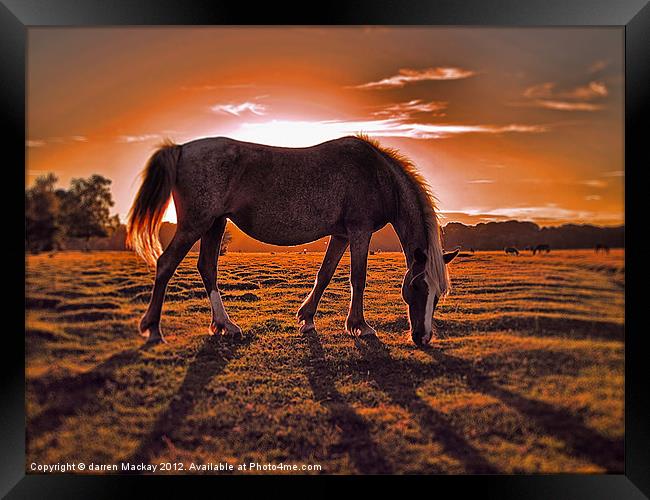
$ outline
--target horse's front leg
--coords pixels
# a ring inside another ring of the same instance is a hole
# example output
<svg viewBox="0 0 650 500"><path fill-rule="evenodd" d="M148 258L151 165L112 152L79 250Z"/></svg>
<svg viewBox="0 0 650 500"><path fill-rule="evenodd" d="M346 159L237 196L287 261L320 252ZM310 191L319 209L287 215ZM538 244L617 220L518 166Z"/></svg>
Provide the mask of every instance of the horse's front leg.
<svg viewBox="0 0 650 500"><path fill-rule="evenodd" d="M348 239L343 237L332 235L329 241L325 256L318 272L313 289L303 302L296 316L301 324L300 332L304 333L315 329L314 318L319 302L335 271L348 245Z"/></svg>
<svg viewBox="0 0 650 500"><path fill-rule="evenodd" d="M350 277L352 294L350 307L346 322L346 331L353 335L365 336L368 335L376 335L376 331L366 323L364 316L363 296L366 282L367 262L369 245L371 237L371 232L363 232L350 235L351 272Z"/></svg>
<svg viewBox="0 0 650 500"><path fill-rule="evenodd" d="M218 264L219 251L226 224L226 218L222 217L217 219L209 230L205 233L201 239L200 252L197 266L202 279L211 304L212 314L212 319L209 330L211 334L220 333L232 336L236 338L241 338L242 332L239 326L231 321L224 307L217 284Z"/></svg>

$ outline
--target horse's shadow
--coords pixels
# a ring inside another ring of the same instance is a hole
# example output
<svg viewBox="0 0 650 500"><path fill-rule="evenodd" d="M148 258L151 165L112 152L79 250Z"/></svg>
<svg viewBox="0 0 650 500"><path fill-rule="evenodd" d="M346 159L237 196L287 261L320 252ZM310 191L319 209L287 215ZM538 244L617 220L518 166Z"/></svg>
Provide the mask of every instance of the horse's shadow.
<svg viewBox="0 0 650 500"><path fill-rule="evenodd" d="M305 367L310 386L315 399L328 410L332 425L341 429L342 440L328 451L332 453L347 453L359 472L366 474L390 474L394 468L385 458L385 454L372 439L368 425L345 400L336 387L337 374L325 359L325 353L317 332L313 330L304 334L309 352Z"/></svg>
<svg viewBox="0 0 650 500"><path fill-rule="evenodd" d="M446 353L442 350L430 348L424 351L444 367L446 373L464 377L470 389L496 398L532 421L541 431L562 441L568 449L578 456L603 468L608 472L621 472L624 459L624 440L617 440L606 437L587 426L582 418L565 409L556 407L546 402L528 398L499 386L486 374L469 361Z"/></svg>
<svg viewBox="0 0 650 500"><path fill-rule="evenodd" d="M116 353L86 372L54 379L45 378L26 381L28 386L42 403L47 403L47 408L36 415L27 419L26 434L28 444L45 433L56 431L64 422L66 418L78 414L86 414L97 410L100 405L101 394L110 386L118 386L115 373L120 367L138 362L141 358L142 347Z"/></svg>
<svg viewBox="0 0 650 500"><path fill-rule="evenodd" d="M199 351L191 363L179 388L166 410L160 413L147 435L143 438L135 451L120 461L134 463L149 463L152 457L160 453L166 446L166 439L170 436L180 427L197 403L205 397L205 391L210 381L224 371L231 359L237 357L240 350L254 341L255 337L246 335L242 340L236 341L216 336L209 336L205 338Z"/></svg>
<svg viewBox="0 0 650 500"><path fill-rule="evenodd" d="M392 357L388 348L375 336L357 338L354 343L363 356L360 368L366 371L384 393L390 398L391 402L409 412L417 420L423 433L434 438L443 446L445 453L454 458L463 465L465 472L477 474L494 474L500 471L492 464L454 428L448 417L434 409L419 397L416 391L418 387L427 377L426 370L419 374L414 373L411 367ZM435 472L446 472L442 470Z"/></svg>
<svg viewBox="0 0 650 500"><path fill-rule="evenodd" d="M141 347L117 353L87 372L54 380L36 380L29 382L35 394L42 399L48 398L47 409L27 420L27 444L45 433L56 431L69 416L94 414L102 410L102 399L109 396L109 390L124 389L125 383L119 381L116 372L121 368L141 362L143 352L152 346L145 344ZM212 379L224 370L232 358L236 357L239 350L253 341L255 336L246 336L240 341L232 341L225 338L221 339L215 336L205 336L198 352L192 361L178 390L171 398L168 408L158 416L150 431L140 442L137 449L124 461L139 461L147 463L151 457L162 450L165 445L164 438L172 434L192 410L196 403L204 394L206 387Z"/></svg>
<svg viewBox="0 0 650 500"><path fill-rule="evenodd" d="M416 393L416 388L428 378L438 376L462 377L471 390L494 397L528 419L544 433L562 441L570 452L611 472L621 472L623 461L623 441L607 438L586 425L583 419L566 410L541 401L528 398L499 386L485 373L472 362L446 353L438 348L430 347L421 349L437 363L433 371L424 364L420 371L411 363L393 359L387 347L376 336L354 342L363 355L364 368L394 403L410 411L418 420L423 430L432 433L441 443L448 454L465 464L467 472L480 473L493 473L498 472L458 431L454 430L448 418L425 403Z"/></svg>

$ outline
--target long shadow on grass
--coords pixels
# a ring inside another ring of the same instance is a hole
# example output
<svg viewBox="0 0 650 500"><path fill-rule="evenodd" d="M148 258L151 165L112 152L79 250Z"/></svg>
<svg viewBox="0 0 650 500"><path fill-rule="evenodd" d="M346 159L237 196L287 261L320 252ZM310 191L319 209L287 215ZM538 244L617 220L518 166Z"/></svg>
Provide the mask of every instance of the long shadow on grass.
<svg viewBox="0 0 650 500"><path fill-rule="evenodd" d="M617 322L598 319L588 320L563 316L547 316L540 314L505 313L501 312L492 318L472 319L471 315L466 319L454 319L436 318L435 321L438 332L446 337L458 337L494 331L513 330L524 336L561 337L569 337L573 339L583 339L624 340L624 326ZM409 322L404 316L390 321L379 322L375 325L382 331L400 334L409 329Z"/></svg>
<svg viewBox="0 0 650 500"><path fill-rule="evenodd" d="M309 351L309 357L306 369L306 373L315 399L329 411L332 424L340 428L342 432L342 439L339 444L329 451L335 453L347 453L359 472L366 474L390 474L394 468L386 460L382 451L372 439L368 425L345 400L335 387L336 374L326 361L324 351L317 332L312 331L305 334Z"/></svg>
<svg viewBox="0 0 650 500"><path fill-rule="evenodd" d="M205 398L206 387L214 377L222 373L232 359L238 356L238 351L253 341L254 337L247 336L241 341L233 341L215 336L207 336L204 340L202 346L190 365L176 394L172 396L170 404L157 418L150 432L141 441L137 449L129 456L120 461L124 462L139 463L147 463L165 448L165 439L173 435L193 409L197 402Z"/></svg>
<svg viewBox="0 0 650 500"><path fill-rule="evenodd" d="M107 392L119 386L114 373L121 367L135 363L140 359L141 353L140 349L132 349L115 354L88 371L77 375L56 378L44 377L27 381L28 389L41 399L41 404L47 403L47 408L37 415L27 419L26 434L28 445L33 440L45 433L55 431L61 426L67 417L75 415L98 411L101 406L102 393Z"/></svg>
<svg viewBox="0 0 650 500"><path fill-rule="evenodd" d="M388 349L377 337L367 337L354 341L363 356L367 366L364 366L383 392L389 396L392 402L406 410L416 418L424 434L435 439L443 446L445 453L459 461L464 466L466 473L483 474L493 474L499 472L497 468L490 463L459 433L454 429L449 419L443 414L434 410L417 395L416 389L428 376L425 370L416 374L401 362L392 358Z"/></svg>
<svg viewBox="0 0 650 500"><path fill-rule="evenodd" d="M504 312L500 312L495 318L477 319L472 319L471 314L467 320L461 320L437 319L436 324L439 330L450 333L454 332L453 336L459 336L459 334L469 334L479 331L515 330L524 335L529 335L551 337L566 337L583 339L624 340L624 327L620 323L595 318L591 320L562 316L551 316L540 314Z"/></svg>
<svg viewBox="0 0 650 500"><path fill-rule="evenodd" d="M484 373L468 360L447 354L440 350L431 348L424 351L440 364L445 373L466 377L466 383L472 390L493 396L533 421L542 431L563 441L570 450L578 456L604 468L609 472L618 473L623 471L624 450L623 441L610 439L589 428L582 418L573 414L569 411L538 400L530 399L500 387L493 382L488 375Z"/></svg>

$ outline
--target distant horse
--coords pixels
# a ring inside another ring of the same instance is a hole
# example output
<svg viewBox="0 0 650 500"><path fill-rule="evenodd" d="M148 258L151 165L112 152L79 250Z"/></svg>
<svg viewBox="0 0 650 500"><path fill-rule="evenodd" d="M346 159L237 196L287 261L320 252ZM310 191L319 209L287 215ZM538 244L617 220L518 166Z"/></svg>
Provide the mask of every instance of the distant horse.
<svg viewBox="0 0 650 500"><path fill-rule="evenodd" d="M595 247L595 253L598 253L599 251L603 251L604 253L609 254L610 250L610 249L607 245L598 243Z"/></svg>
<svg viewBox="0 0 650 500"><path fill-rule="evenodd" d="M156 275L149 307L140 322L140 332L148 334L148 342L163 342L160 319L167 284L177 267L195 242L201 239L198 267L213 310L210 332L241 337L241 330L229 317L224 308L217 284L217 251L228 218L252 238L274 245L302 245L330 235L328 247L313 287L297 312L302 332L315 330L314 317L319 302L345 250L350 247L352 296L345 327L352 335L375 335L375 330L365 321L363 304L369 244L372 234L389 223L393 225L403 248L408 268L402 284L402 296L408 306L411 336L416 345L428 344L433 335L433 314L439 299L447 293L450 286L447 265L459 252L443 253L436 209L429 187L411 161L394 149L386 148L364 136L342 138L305 148L283 148L238 141L224 137L200 139L181 145L165 142L150 158L144 172L144 177L129 214L126 243L148 263L156 265ZM174 201L178 223L175 236L163 253L157 234L171 195Z"/></svg>
<svg viewBox="0 0 650 500"><path fill-rule="evenodd" d="M519 252L517 248L513 247L508 247L504 248L505 255L514 255L519 256Z"/></svg>
<svg viewBox="0 0 650 500"><path fill-rule="evenodd" d="M532 248L533 255L544 252L548 254L549 252L550 254L550 246L547 244L540 244Z"/></svg>

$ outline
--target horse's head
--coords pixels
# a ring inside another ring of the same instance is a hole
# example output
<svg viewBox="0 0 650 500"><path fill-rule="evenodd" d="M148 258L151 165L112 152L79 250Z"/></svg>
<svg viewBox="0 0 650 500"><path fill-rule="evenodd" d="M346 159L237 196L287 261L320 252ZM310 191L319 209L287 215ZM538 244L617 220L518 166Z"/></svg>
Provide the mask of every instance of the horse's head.
<svg viewBox="0 0 650 500"><path fill-rule="evenodd" d="M404 278L402 289L402 297L408 305L409 320L411 328L411 336L415 344L419 346L427 345L433 336L433 315L440 297L436 293L434 287L428 282L426 270L428 255L418 247L414 253L411 265ZM442 254L444 263L448 264L458 255L459 250Z"/></svg>

